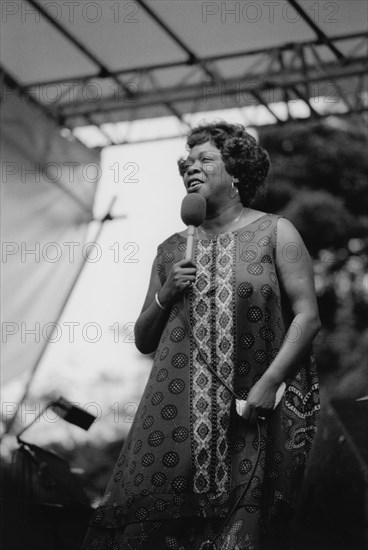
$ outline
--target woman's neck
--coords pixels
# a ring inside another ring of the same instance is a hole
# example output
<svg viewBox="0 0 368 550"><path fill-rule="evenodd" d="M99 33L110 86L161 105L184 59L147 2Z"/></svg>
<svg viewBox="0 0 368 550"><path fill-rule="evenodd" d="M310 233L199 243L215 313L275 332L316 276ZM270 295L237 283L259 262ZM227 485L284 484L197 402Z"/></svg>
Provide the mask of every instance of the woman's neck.
<svg viewBox="0 0 368 550"><path fill-rule="evenodd" d="M212 233L220 233L224 229L225 229L233 223L234 225L242 215L244 208L240 200L233 204L228 205L214 209L208 208L206 218L201 226L205 232Z"/></svg>

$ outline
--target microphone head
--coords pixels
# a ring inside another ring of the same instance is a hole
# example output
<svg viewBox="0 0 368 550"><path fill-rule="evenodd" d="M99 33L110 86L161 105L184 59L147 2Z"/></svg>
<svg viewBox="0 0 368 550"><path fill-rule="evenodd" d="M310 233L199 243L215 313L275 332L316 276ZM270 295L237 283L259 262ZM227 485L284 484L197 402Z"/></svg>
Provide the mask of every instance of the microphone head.
<svg viewBox="0 0 368 550"><path fill-rule="evenodd" d="M185 196L182 202L181 209L181 218L184 224L188 226L192 225L193 226L197 227L202 224L205 219L206 213L206 200L201 194L192 193Z"/></svg>

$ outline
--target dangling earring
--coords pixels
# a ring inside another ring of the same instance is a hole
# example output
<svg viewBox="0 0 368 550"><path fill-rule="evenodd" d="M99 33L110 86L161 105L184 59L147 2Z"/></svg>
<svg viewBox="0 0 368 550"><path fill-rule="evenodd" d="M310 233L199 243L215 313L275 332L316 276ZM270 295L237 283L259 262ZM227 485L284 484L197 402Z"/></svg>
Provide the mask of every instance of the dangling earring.
<svg viewBox="0 0 368 550"><path fill-rule="evenodd" d="M231 199L235 198L239 192L237 187L236 185L238 182L238 180L234 178L233 178L231 183L230 192L229 190L229 195Z"/></svg>

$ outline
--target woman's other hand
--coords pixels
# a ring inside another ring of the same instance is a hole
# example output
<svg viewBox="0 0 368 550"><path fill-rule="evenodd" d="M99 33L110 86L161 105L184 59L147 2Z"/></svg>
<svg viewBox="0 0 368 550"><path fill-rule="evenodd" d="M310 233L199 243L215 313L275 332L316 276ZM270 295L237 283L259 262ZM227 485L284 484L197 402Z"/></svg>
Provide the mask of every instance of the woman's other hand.
<svg viewBox="0 0 368 550"><path fill-rule="evenodd" d="M255 424L259 418L263 419L269 415L273 411L276 400L276 394L279 387L279 383L275 383L265 379L261 378L251 389L248 395L246 404L242 414L242 417L251 424Z"/></svg>

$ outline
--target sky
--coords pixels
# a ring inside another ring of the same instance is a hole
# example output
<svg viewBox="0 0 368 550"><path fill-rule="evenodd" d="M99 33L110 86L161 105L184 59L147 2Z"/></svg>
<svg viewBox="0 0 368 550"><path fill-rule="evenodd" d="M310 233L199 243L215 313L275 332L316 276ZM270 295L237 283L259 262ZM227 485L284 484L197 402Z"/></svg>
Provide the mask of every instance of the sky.
<svg viewBox="0 0 368 550"><path fill-rule="evenodd" d="M101 152L102 177L98 187L95 203L95 219L103 218L112 197L117 196L112 215L118 218L105 222L99 241L100 259L94 263L87 263L59 323L62 328L65 323L78 322L72 343L68 332L63 331L61 340L49 345L32 383L31 394L36 401L35 408L29 405L22 416L25 422L31 421L35 416L40 396L45 394L60 395L97 415L99 419L87 434L78 433L78 428L71 428L77 439L113 439L116 431L122 429L113 421L106 433L106 423L102 419L109 417L117 418L117 411L130 417L136 408L152 363L152 358L143 356L136 350L133 337L133 325L141 309L147 289L152 264L158 244L171 234L184 228L180 218L180 209L184 188L176 164L177 158L185 153L184 139L106 148ZM51 413L43 426L34 426L30 435L40 442L59 437L60 423L49 421L52 417ZM25 378L16 380L3 391L5 401L17 401ZM99 223L90 223L86 242L93 242ZM123 425L123 431L129 426Z"/></svg>

